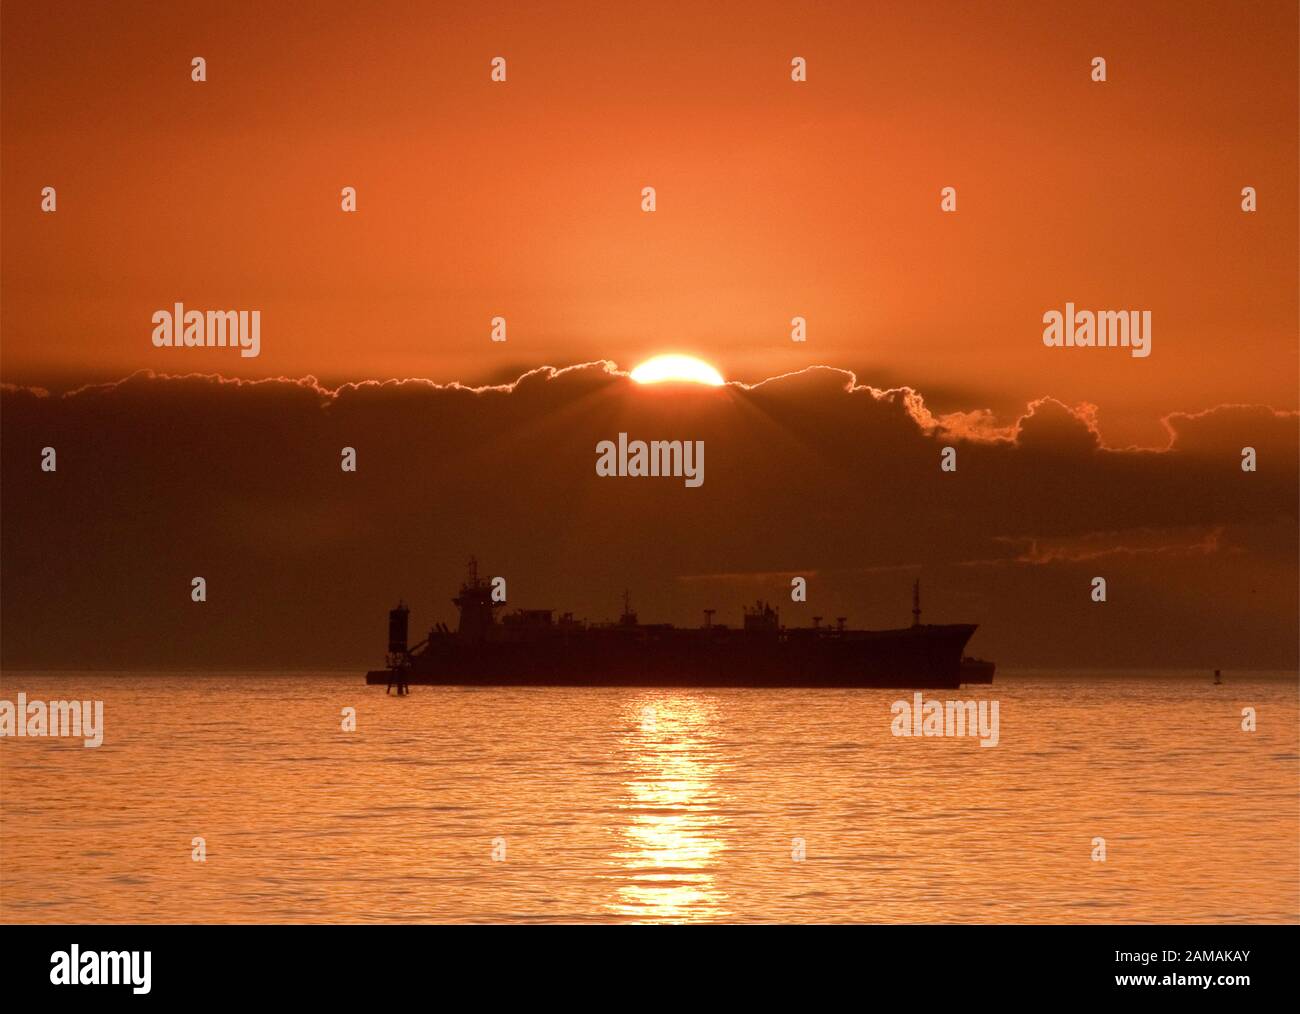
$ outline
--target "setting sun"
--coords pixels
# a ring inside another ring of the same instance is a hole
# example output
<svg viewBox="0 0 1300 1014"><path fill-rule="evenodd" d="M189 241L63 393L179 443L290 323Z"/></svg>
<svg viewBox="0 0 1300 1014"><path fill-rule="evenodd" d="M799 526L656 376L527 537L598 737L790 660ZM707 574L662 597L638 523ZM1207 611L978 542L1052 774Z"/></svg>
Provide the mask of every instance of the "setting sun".
<svg viewBox="0 0 1300 1014"><path fill-rule="evenodd" d="M649 384L674 381L696 383L712 386L720 386L726 383L719 372L711 365L695 357L677 354L667 354L653 357L636 367L629 375L636 383Z"/></svg>

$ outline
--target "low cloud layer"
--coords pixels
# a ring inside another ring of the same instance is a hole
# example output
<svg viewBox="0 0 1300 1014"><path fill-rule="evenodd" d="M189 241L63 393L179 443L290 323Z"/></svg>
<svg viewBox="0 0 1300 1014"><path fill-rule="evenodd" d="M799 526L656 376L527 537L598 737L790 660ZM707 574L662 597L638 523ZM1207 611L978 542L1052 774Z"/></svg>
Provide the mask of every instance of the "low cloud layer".
<svg viewBox="0 0 1300 1014"><path fill-rule="evenodd" d="M910 621L910 582L920 575L926 620L982 623L971 649L1008 664L1240 667L1294 667L1297 645L1297 414L1232 404L1165 418L1167 448L1104 447L1093 407L1040 398L1011 420L977 410L934 416L920 391L864 387L845 371L816 367L747 387L639 387L605 363L528 373L513 384L479 390L411 380L323 389L310 379L249 382L145 374L59 396L10 387L3 390L3 662L7 667L322 666L380 662L386 609L403 595L412 605L417 630L455 615L449 600L473 552L487 573L506 577L512 607L551 607L593 619L613 618L626 587L643 620L696 624L705 608L717 608L717 622L738 623L741 604L761 595L779 604L786 624L845 615L854 626L902 626ZM679 478L598 478L595 446L622 433L643 440L704 440L704 485L688 489ZM791 575L809 577L809 603L789 602ZM1088 583L1097 574L1108 579L1108 602L1092 603ZM208 602L190 602L190 579L207 579ZM339 469L343 447L357 449L357 473ZM1241 471L1242 447L1257 450L1258 472ZM939 470L944 446L956 448L957 472ZM56 448L57 472L41 472L41 451Z"/></svg>

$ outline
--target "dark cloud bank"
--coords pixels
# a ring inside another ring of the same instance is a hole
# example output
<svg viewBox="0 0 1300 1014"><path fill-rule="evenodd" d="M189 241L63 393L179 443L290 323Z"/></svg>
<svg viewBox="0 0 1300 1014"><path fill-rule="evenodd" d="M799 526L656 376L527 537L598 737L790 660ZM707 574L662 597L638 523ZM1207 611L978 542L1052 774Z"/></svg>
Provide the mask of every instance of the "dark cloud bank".
<svg viewBox="0 0 1300 1014"><path fill-rule="evenodd" d="M3 391L3 662L6 667L333 666L379 662L386 610L401 595L413 605L417 630L454 616L449 599L472 552L489 574L506 576L512 607L554 607L594 619L613 617L627 586L643 619L695 624L706 606L718 609L717 622L738 623L741 603L761 596L779 602L787 624L845 615L857 626L897 626L909 622L911 580L922 577L926 619L982 623L972 649L1010 665L1294 667L1297 661L1297 415L1252 405L1168 417L1169 447L1156 450L1103 448L1089 406L1068 407L1047 398L1002 423L980 412L934 418L918 392L857 387L845 371L817 368L748 387L640 388L602 363L535 371L509 387L477 390L412 381L321 389L312 380L247 382L142 375L56 397L15 387ZM632 438L705 441L705 483L695 490L672 478L599 478L595 444L622 431ZM789 602L789 577L809 577L809 603ZM1109 601L1091 603L1088 583L1097 574L1108 580ZM940 472L940 448L957 447L958 471ZM208 602L190 602L190 579L207 578ZM342 447L357 448L358 472L340 471ZM1259 471L1240 470L1243 446L1257 448ZM39 469L44 446L57 448L57 473Z"/></svg>

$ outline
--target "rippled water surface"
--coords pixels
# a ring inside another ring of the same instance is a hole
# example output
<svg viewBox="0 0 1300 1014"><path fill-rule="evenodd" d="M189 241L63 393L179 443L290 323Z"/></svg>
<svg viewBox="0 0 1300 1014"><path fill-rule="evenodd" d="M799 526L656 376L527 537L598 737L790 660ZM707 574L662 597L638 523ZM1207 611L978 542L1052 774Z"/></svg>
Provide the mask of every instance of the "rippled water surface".
<svg viewBox="0 0 1300 1014"><path fill-rule="evenodd" d="M409 698L388 697L353 674L4 674L0 698L104 700L106 734L98 750L65 739L0 740L0 916L7 921L1108 921L1299 921L1300 917L1300 764L1295 677L1233 674L1218 688L1203 674L1025 674L1000 675L994 686L926 695L999 700L1000 744L989 749L970 738L903 738L890 735L892 691L702 691L414 688ZM1257 710L1258 731L1242 732L1242 708ZM356 708L357 731L341 730L343 708ZM1106 839L1106 862L1091 860L1096 836ZM196 835L206 842L206 862L191 859Z"/></svg>

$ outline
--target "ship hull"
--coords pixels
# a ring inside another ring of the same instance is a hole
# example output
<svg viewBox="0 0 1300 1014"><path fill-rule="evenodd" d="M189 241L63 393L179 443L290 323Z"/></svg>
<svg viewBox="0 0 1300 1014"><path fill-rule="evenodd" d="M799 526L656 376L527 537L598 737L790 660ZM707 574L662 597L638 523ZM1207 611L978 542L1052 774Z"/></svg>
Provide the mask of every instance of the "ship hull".
<svg viewBox="0 0 1300 1014"><path fill-rule="evenodd" d="M453 635L433 640L401 668L368 672L367 684L693 688L861 688L948 689L962 685L962 651L975 631L976 625L924 625L888 631L805 631L771 636L735 631L668 631L658 635L641 627L632 635L616 630L532 639L464 641Z"/></svg>
<svg viewBox="0 0 1300 1014"><path fill-rule="evenodd" d="M995 663L981 659L963 658L961 665L961 680L963 684L992 684L995 672Z"/></svg>

